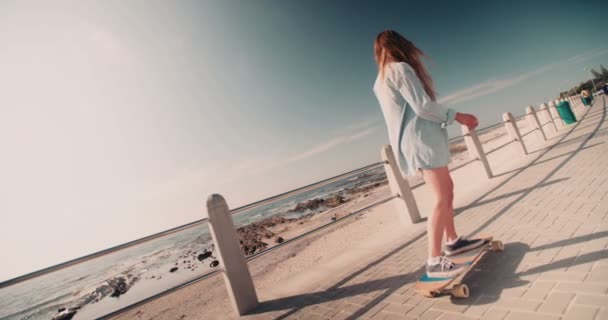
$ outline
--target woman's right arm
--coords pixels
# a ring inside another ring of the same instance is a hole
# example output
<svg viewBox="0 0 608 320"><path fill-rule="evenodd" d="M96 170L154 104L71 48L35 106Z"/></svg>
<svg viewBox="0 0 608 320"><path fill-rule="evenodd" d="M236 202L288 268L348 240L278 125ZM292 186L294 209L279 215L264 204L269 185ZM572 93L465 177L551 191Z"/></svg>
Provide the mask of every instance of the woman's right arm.
<svg viewBox="0 0 608 320"><path fill-rule="evenodd" d="M387 71L386 75L388 84L399 92L412 108L417 115L425 119L430 121L447 125L452 124L455 119L455 110L446 107L430 99L421 82L412 68L405 63L394 63L387 67L392 69Z"/></svg>
<svg viewBox="0 0 608 320"><path fill-rule="evenodd" d="M389 84L399 91L403 97L408 103L416 114L424 119L445 125L449 125L456 121L472 129L476 127L478 123L477 119L473 114L460 113L450 108L445 107L439 103L430 99L416 73L410 66L405 63L394 63L391 67L393 68L392 72L388 72L386 76Z"/></svg>

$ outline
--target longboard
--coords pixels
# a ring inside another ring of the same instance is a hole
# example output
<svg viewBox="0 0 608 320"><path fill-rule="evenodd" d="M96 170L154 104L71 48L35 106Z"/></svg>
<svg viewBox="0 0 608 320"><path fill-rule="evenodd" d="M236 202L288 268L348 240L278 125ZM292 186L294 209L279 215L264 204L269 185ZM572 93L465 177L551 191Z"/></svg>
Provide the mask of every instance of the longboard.
<svg viewBox="0 0 608 320"><path fill-rule="evenodd" d="M436 278L428 277L425 273L416 283L413 290L427 297L435 297L441 294L448 292L457 298L467 298L469 295L469 289L467 285L460 282L464 277L488 250L500 252L504 250L503 242L497 240L493 240L492 236L479 236L475 238L484 239L484 243L481 247L449 257L455 264L464 264L468 265L463 272L453 277L445 278Z"/></svg>

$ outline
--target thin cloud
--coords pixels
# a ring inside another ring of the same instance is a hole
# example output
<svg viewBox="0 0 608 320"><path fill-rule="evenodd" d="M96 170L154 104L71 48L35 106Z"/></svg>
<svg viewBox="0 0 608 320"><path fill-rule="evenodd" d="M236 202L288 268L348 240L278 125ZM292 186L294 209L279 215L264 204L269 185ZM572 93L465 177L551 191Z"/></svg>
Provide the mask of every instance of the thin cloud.
<svg viewBox="0 0 608 320"><path fill-rule="evenodd" d="M563 62L553 63L523 74L511 76L500 79L491 79L454 92L437 100L441 103L448 104L455 104L468 101L506 89L533 77L551 70L565 63L569 64L578 63L589 60L608 53L608 49L603 49L599 48L587 52L576 55L567 59Z"/></svg>
<svg viewBox="0 0 608 320"><path fill-rule="evenodd" d="M287 159L287 162L294 162L306 159L327 151L337 146L345 143L349 143L363 138L369 135L377 129L377 125L359 132L346 135L339 136L332 139L326 142L317 145L303 152L291 157Z"/></svg>
<svg viewBox="0 0 608 320"><path fill-rule="evenodd" d="M328 151L341 145L359 140L371 134L380 127L382 123L381 119L376 118L369 119L346 126L338 135L324 142L318 144L304 151L288 157L282 157L275 154L269 154L258 157L250 157L243 159L227 168L217 168L214 170L205 170L206 176L215 176L217 172L222 172L224 182L236 180L238 177L247 176L259 176L276 168L290 163L307 159ZM200 172L197 176L201 176Z"/></svg>
<svg viewBox="0 0 608 320"><path fill-rule="evenodd" d="M574 56L566 60L569 62L572 63L578 63L592 59L605 54L608 54L608 49L605 49L597 48L581 54L579 54Z"/></svg>
<svg viewBox="0 0 608 320"><path fill-rule="evenodd" d="M445 104L455 104L468 101L500 91L513 86L526 80L555 68L560 64L557 63L553 63L534 70L529 72L500 79L493 79L459 90L439 99L438 102Z"/></svg>

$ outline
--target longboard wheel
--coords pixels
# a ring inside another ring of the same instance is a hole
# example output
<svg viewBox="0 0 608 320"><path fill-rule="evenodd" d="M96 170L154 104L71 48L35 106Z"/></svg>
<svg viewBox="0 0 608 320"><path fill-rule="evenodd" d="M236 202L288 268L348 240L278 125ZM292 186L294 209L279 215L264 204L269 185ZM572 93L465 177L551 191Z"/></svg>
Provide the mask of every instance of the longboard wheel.
<svg viewBox="0 0 608 320"><path fill-rule="evenodd" d="M457 298L468 298L469 296L469 289L467 285L465 284L458 284L454 285L451 291L452 295Z"/></svg>
<svg viewBox="0 0 608 320"><path fill-rule="evenodd" d="M439 292L437 291L429 291L424 294L425 297L430 298L434 298L438 296L439 294Z"/></svg>
<svg viewBox="0 0 608 320"><path fill-rule="evenodd" d="M493 251L502 252L504 250L504 246L502 242L503 241L497 240L491 242L491 247Z"/></svg>

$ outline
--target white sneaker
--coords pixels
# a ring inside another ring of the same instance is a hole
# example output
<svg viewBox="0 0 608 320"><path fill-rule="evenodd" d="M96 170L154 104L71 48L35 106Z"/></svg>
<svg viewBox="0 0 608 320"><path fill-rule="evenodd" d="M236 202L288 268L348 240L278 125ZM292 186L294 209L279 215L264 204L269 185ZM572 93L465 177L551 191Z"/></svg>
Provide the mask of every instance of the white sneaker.
<svg viewBox="0 0 608 320"><path fill-rule="evenodd" d="M448 258L444 256L441 256L437 264L426 264L426 273L429 278L451 278L456 276L465 270L467 266L466 264L456 264Z"/></svg>

